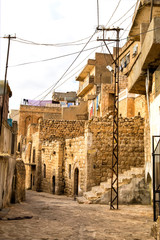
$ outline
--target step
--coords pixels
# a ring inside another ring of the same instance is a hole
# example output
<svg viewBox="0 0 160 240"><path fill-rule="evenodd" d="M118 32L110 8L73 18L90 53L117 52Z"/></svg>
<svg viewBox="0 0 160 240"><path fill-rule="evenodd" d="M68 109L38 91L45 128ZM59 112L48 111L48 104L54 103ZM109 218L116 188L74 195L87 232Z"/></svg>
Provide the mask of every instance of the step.
<svg viewBox="0 0 160 240"><path fill-rule="evenodd" d="M144 168L133 168L132 166L131 171L132 173L136 175L143 174L144 174L145 171Z"/></svg>
<svg viewBox="0 0 160 240"><path fill-rule="evenodd" d="M111 187L111 180L110 180L106 182L101 182L100 185L101 188L105 191L109 190Z"/></svg>
<svg viewBox="0 0 160 240"><path fill-rule="evenodd" d="M83 193L83 195L86 199L90 201L90 200L94 200L97 199L97 195L91 191Z"/></svg>
<svg viewBox="0 0 160 240"><path fill-rule="evenodd" d="M97 196L101 196L104 192L104 188L103 190L100 186L96 186L92 187L92 192L96 194Z"/></svg>
<svg viewBox="0 0 160 240"><path fill-rule="evenodd" d="M118 178L118 182L122 182L121 183L124 181L132 179L132 176L128 176L123 174L124 175L120 175Z"/></svg>
<svg viewBox="0 0 160 240"><path fill-rule="evenodd" d="M80 204L88 204L92 203L83 196L81 197L76 197L77 202Z"/></svg>

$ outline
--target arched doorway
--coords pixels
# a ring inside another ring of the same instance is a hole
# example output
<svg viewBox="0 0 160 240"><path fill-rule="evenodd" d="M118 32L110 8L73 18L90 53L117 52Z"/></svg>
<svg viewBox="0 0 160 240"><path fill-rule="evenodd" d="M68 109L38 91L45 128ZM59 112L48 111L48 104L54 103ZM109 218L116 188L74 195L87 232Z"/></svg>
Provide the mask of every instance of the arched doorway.
<svg viewBox="0 0 160 240"><path fill-rule="evenodd" d="M52 179L53 190L53 194L55 194L55 176L53 176Z"/></svg>
<svg viewBox="0 0 160 240"><path fill-rule="evenodd" d="M79 178L79 170L80 169L76 168L74 174L74 195L78 196L78 192Z"/></svg>

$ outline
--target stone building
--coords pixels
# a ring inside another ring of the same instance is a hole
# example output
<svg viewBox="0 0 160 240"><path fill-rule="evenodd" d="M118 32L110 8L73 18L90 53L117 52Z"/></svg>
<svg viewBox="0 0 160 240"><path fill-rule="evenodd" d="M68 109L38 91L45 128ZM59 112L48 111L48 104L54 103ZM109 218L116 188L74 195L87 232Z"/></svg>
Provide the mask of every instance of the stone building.
<svg viewBox="0 0 160 240"><path fill-rule="evenodd" d="M106 54L96 53L95 60L90 59L85 67L77 78L80 83L77 95L81 102L80 106L62 107L58 106L64 101L64 95L61 93L53 94L54 104L60 104L53 107L40 107L21 105L20 109L19 130L19 136L22 140L20 144L21 155L25 162L26 174L26 188L40 191L44 191L55 194L66 194L72 196L77 195L87 197L87 201L93 200L94 202L103 201L103 195L107 199L109 193L99 188L101 184L106 185L110 181L111 175L112 143L112 124L113 122L112 115L114 95L112 79L112 73L106 67L112 64L111 57ZM130 203L133 201L140 203L150 203L150 194L144 180L144 119L133 112L133 109L128 110L131 105L133 105L133 101L128 102L123 109L131 113L125 115L120 118L119 128L120 134L120 145L119 149L120 153L119 173L123 175L121 187L125 197L120 199L122 203ZM128 78L123 74L121 74L120 86L121 92L127 88L128 84ZM121 58L125 57L122 50ZM91 189L97 189L95 194ZM130 183L128 191L126 185ZM126 197L129 191L130 198ZM110 202L105 199L105 203ZM81 113L79 110L81 106Z"/></svg>
<svg viewBox="0 0 160 240"><path fill-rule="evenodd" d="M142 0L138 2L134 15L131 28L128 37L129 41L125 45L120 51L120 82L123 77L127 80L126 88L120 92L119 97L120 101L119 105L120 109L120 114L125 117L140 115L144 118L144 146L145 168L145 181L152 184L149 189L156 187L155 188L157 192L152 198L158 200L158 186L160 186L160 154L160 147L159 143L160 135L160 62L159 58L160 52L160 32L159 28L160 20L160 0L153 1L153 8L151 5L151 1L146 0ZM152 154L156 154L155 173L153 173L153 161Z"/></svg>
<svg viewBox="0 0 160 240"><path fill-rule="evenodd" d="M11 201L18 202L24 200L25 196L25 187L23 184L25 184L25 180L19 181L21 177L17 175L21 175L18 169L16 160L17 136L17 122L8 122L7 120L9 104L9 99L12 95L12 94L11 90L7 82L7 84L3 112L3 117L1 125L0 142L0 209L8 205ZM0 109L2 108L3 90L4 86L3 88L4 83L2 80L0 86L1 100ZM17 184L22 184L22 188L20 189L17 188ZM25 169L23 169L23 175L22 173L24 179L25 178ZM16 185L15 183L15 177L17 181Z"/></svg>
<svg viewBox="0 0 160 240"><path fill-rule="evenodd" d="M95 55L95 59L89 59L87 63L87 64L79 75L76 79L76 81L79 81L79 88L77 92L77 96L87 103L88 109L88 119L90 119L95 116L99 116L100 117L104 116L108 112L113 110L113 104L114 94L112 80L112 72L109 71L107 67L112 65L112 59L110 55L101 53L96 53Z"/></svg>
<svg viewBox="0 0 160 240"><path fill-rule="evenodd" d="M111 175L112 138L112 116L110 114L104 118L96 118L90 121L79 120L75 121L55 120L46 120L42 121L37 125L31 124L28 129L27 138L31 143L30 157L26 161L26 166L31 164L30 173L28 175L26 183L27 188L31 188L38 191L43 191L51 193L60 194L64 193L71 196L77 195L81 196L84 192L89 191L95 186L100 185L101 182L105 182L110 179ZM125 171L130 170L131 167L136 168L140 168L144 166L144 120L140 117L120 119L120 155L119 172L122 173Z"/></svg>

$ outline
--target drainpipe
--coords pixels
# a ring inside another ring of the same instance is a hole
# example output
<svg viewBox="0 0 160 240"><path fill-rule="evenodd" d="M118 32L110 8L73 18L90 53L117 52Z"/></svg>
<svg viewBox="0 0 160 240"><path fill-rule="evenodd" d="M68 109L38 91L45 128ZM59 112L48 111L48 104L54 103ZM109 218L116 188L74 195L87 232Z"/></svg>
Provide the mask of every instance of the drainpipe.
<svg viewBox="0 0 160 240"><path fill-rule="evenodd" d="M146 81L145 86L146 84L146 94L147 104L149 116L149 125L150 123L150 110L149 97L149 69L147 69L147 74Z"/></svg>

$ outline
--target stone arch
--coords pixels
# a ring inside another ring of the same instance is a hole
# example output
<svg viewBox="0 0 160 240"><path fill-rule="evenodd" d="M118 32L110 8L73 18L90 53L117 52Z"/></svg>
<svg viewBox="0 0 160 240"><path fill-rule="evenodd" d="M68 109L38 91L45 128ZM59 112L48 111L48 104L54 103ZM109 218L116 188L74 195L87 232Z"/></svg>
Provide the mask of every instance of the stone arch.
<svg viewBox="0 0 160 240"><path fill-rule="evenodd" d="M40 123L43 119L44 118L40 117L37 119L37 123Z"/></svg>
<svg viewBox="0 0 160 240"><path fill-rule="evenodd" d="M27 129L30 123L31 124L32 123L32 119L30 115L26 117L25 122L25 135L27 133Z"/></svg>
<svg viewBox="0 0 160 240"><path fill-rule="evenodd" d="M150 184L151 182L151 177L149 171L147 174L147 183Z"/></svg>

